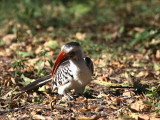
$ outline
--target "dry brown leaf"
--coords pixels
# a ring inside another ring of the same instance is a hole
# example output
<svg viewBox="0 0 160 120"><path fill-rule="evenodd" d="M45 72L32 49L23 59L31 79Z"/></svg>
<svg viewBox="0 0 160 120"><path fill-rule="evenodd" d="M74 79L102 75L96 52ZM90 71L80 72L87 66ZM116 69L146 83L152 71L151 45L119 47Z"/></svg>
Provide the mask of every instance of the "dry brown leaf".
<svg viewBox="0 0 160 120"><path fill-rule="evenodd" d="M13 40L17 38L17 35L15 34L9 34L5 35L2 39L5 43L6 45L10 45L12 41Z"/></svg>
<svg viewBox="0 0 160 120"><path fill-rule="evenodd" d="M83 116L76 117L76 119L81 120L95 120L101 117L98 115L94 115L89 117Z"/></svg>
<svg viewBox="0 0 160 120"><path fill-rule="evenodd" d="M142 100L138 100L140 101L137 101L133 103L130 105L130 109L138 112L148 111L151 107L146 105L147 104L144 104Z"/></svg>
<svg viewBox="0 0 160 120"><path fill-rule="evenodd" d="M142 77L146 76L147 73L143 71L139 72L136 76L137 77Z"/></svg>
<svg viewBox="0 0 160 120"><path fill-rule="evenodd" d="M81 96L77 98L76 97L76 101L81 101L82 102L86 101L86 98Z"/></svg>
<svg viewBox="0 0 160 120"><path fill-rule="evenodd" d="M4 50L0 50L0 56L3 57L8 57L12 55L12 51L8 48Z"/></svg>
<svg viewBox="0 0 160 120"><path fill-rule="evenodd" d="M32 115L36 115L38 113L36 111L32 111L31 114Z"/></svg>
<svg viewBox="0 0 160 120"><path fill-rule="evenodd" d="M149 120L160 120L160 118L156 117L152 117L152 115Z"/></svg>
<svg viewBox="0 0 160 120"><path fill-rule="evenodd" d="M112 105L109 107L115 110L119 109L113 105Z"/></svg>
<svg viewBox="0 0 160 120"><path fill-rule="evenodd" d="M78 111L83 112L89 111L89 109L87 109L83 107L83 108L78 109Z"/></svg>
<svg viewBox="0 0 160 120"><path fill-rule="evenodd" d="M11 80L13 84L17 84L16 79L12 77L11 76Z"/></svg>
<svg viewBox="0 0 160 120"><path fill-rule="evenodd" d="M0 115L0 120L9 120L8 116L6 115Z"/></svg>
<svg viewBox="0 0 160 120"><path fill-rule="evenodd" d="M36 62L40 59L39 58L35 58L33 59L29 59L26 64L29 66L34 66L36 64L34 63L38 63Z"/></svg>
<svg viewBox="0 0 160 120"><path fill-rule="evenodd" d="M135 93L132 91L125 91L122 96L128 97L132 97Z"/></svg>
<svg viewBox="0 0 160 120"><path fill-rule="evenodd" d="M98 65L100 60L101 59L95 59L94 62L95 65Z"/></svg>
<svg viewBox="0 0 160 120"><path fill-rule="evenodd" d="M146 72L145 78L146 78L150 77L148 78L153 77L155 76L153 72L147 71L149 72Z"/></svg>
<svg viewBox="0 0 160 120"><path fill-rule="evenodd" d="M34 71L34 66L26 66L28 67L24 68L24 72L25 71L29 72Z"/></svg>
<svg viewBox="0 0 160 120"><path fill-rule="evenodd" d="M136 27L134 27L134 30L138 32L144 32L146 30L144 28Z"/></svg>
<svg viewBox="0 0 160 120"><path fill-rule="evenodd" d="M136 102L131 104L130 107L132 110L140 112L141 111L145 108L145 107L142 101L136 101Z"/></svg>
<svg viewBox="0 0 160 120"><path fill-rule="evenodd" d="M98 106L98 107L95 108L95 112L98 112L104 108Z"/></svg>
<svg viewBox="0 0 160 120"><path fill-rule="evenodd" d="M9 47L10 49L15 51L18 50L21 45L20 43L12 43Z"/></svg>
<svg viewBox="0 0 160 120"><path fill-rule="evenodd" d="M75 38L79 40L84 40L86 36L86 35L87 34L78 32L75 34Z"/></svg>
<svg viewBox="0 0 160 120"><path fill-rule="evenodd" d="M47 28L48 33L49 32L53 32L54 31L54 27L50 26Z"/></svg>
<svg viewBox="0 0 160 120"><path fill-rule="evenodd" d="M35 51L36 54L38 54L43 51L43 47L42 46L38 46L38 47Z"/></svg>
<svg viewBox="0 0 160 120"><path fill-rule="evenodd" d="M160 60L160 50L157 50L156 53L156 59Z"/></svg>
<svg viewBox="0 0 160 120"><path fill-rule="evenodd" d="M41 115L33 115L32 119L35 119L38 120L36 119L41 120L45 120L45 117Z"/></svg>
<svg viewBox="0 0 160 120"><path fill-rule="evenodd" d="M150 120L150 119L149 115L145 114L141 114L138 116L138 120Z"/></svg>

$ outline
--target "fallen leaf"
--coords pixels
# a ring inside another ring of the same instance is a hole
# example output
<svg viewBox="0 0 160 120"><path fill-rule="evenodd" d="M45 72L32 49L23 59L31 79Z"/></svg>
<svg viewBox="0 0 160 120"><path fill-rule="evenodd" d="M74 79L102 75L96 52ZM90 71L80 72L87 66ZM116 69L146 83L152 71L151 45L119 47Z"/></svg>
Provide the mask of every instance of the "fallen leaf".
<svg viewBox="0 0 160 120"><path fill-rule="evenodd" d="M76 101L83 101L83 102L87 100L85 97L79 96L81 97L76 98Z"/></svg>
<svg viewBox="0 0 160 120"><path fill-rule="evenodd" d="M126 91L121 95L127 97L132 97L135 93L132 91Z"/></svg>
<svg viewBox="0 0 160 120"><path fill-rule="evenodd" d="M150 118L148 114L141 114L138 116L138 120L150 120Z"/></svg>
<svg viewBox="0 0 160 120"><path fill-rule="evenodd" d="M110 108L114 110L115 110L119 109L113 105L110 105Z"/></svg>
<svg viewBox="0 0 160 120"><path fill-rule="evenodd" d="M140 72L135 76L138 77L142 77L146 76L146 72L142 71Z"/></svg>
<svg viewBox="0 0 160 120"><path fill-rule="evenodd" d="M15 34L7 34L9 35L5 35L2 39L5 43L6 45L10 45L12 41L13 40L17 38L17 35Z"/></svg>
<svg viewBox="0 0 160 120"><path fill-rule="evenodd" d="M150 108L150 106L148 106L145 104L144 104L142 100L138 100L140 101L137 101L133 103L130 105L130 109L137 112L148 111Z"/></svg>
<svg viewBox="0 0 160 120"><path fill-rule="evenodd" d="M84 40L86 36L86 34L84 33L77 32L75 36L76 39L80 40Z"/></svg>
<svg viewBox="0 0 160 120"><path fill-rule="evenodd" d="M76 119L81 120L95 120L101 117L98 115L94 115L89 117L83 116L76 117Z"/></svg>
<svg viewBox="0 0 160 120"><path fill-rule="evenodd" d="M156 59L160 60L160 50L157 50L156 53Z"/></svg>
<svg viewBox="0 0 160 120"><path fill-rule="evenodd" d="M83 108L78 109L78 111L83 112L89 111L89 109L87 109L83 107Z"/></svg>
<svg viewBox="0 0 160 120"><path fill-rule="evenodd" d="M1 115L0 118L0 120L9 120L9 119L8 115ZM13 119L13 118L12 117L12 119Z"/></svg>
<svg viewBox="0 0 160 120"><path fill-rule="evenodd" d="M32 119L46 120L45 119L45 117L41 115L33 115Z"/></svg>

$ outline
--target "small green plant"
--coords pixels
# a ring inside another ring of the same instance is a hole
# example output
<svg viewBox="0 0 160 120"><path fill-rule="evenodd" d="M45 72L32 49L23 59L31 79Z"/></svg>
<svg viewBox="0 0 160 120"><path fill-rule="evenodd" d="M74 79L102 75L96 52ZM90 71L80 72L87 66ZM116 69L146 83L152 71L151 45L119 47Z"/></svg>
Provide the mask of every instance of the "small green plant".
<svg viewBox="0 0 160 120"><path fill-rule="evenodd" d="M17 55L23 57L34 57L34 53L32 51L28 52L22 51L17 51Z"/></svg>
<svg viewBox="0 0 160 120"><path fill-rule="evenodd" d="M15 69L15 73L14 76L16 77L21 75L22 74L22 70L26 67L25 62L28 60L26 59L22 59L20 60L16 60L16 61L12 63L12 67Z"/></svg>
<svg viewBox="0 0 160 120"><path fill-rule="evenodd" d="M20 77L24 80L22 82L18 82L24 86L34 81L34 79L31 79L25 76L24 75L23 73Z"/></svg>
<svg viewBox="0 0 160 120"><path fill-rule="evenodd" d="M160 95L159 93L160 91L160 86L156 87L152 87L148 88L148 91L146 92L146 96L150 98L151 99L155 100L156 98L157 100Z"/></svg>
<svg viewBox="0 0 160 120"><path fill-rule="evenodd" d="M47 73L45 69L44 68L46 62L50 62L49 63L52 68L53 62L50 60L46 60L45 57L49 57L47 53L47 51L42 51L41 53L40 51L39 57L41 57L41 59L37 61L37 65L36 63L37 67L37 70L36 75L39 77L43 77L41 76L47 75Z"/></svg>
<svg viewBox="0 0 160 120"><path fill-rule="evenodd" d="M145 45L143 44L147 41L149 41L156 37L158 34L159 36L159 29L157 28L151 28L147 29L140 33L138 32L137 34L136 32L135 39L134 38L130 44L130 46L133 46L137 44L137 43L141 43L143 47Z"/></svg>
<svg viewBox="0 0 160 120"><path fill-rule="evenodd" d="M4 46L5 44L5 42L4 41L0 41L0 46Z"/></svg>

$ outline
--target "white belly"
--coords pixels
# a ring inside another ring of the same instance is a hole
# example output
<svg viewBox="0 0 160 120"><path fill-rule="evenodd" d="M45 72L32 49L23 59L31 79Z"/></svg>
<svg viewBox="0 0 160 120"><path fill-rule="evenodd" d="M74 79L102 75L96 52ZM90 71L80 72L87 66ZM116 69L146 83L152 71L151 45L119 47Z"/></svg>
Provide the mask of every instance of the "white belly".
<svg viewBox="0 0 160 120"><path fill-rule="evenodd" d="M91 78L91 72L87 66L85 62L81 62L79 66L75 66L77 65L71 63L71 72L72 70L74 80L72 82L72 87L73 89L81 87L85 87L89 82L90 84Z"/></svg>

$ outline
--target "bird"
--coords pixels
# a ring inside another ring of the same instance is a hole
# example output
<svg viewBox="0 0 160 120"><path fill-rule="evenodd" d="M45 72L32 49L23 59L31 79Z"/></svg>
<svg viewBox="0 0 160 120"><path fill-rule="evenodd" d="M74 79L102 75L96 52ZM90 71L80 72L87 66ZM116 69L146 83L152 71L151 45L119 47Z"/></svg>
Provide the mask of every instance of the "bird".
<svg viewBox="0 0 160 120"><path fill-rule="evenodd" d="M89 57L85 57L81 45L77 42L68 42L61 47L61 51L56 60L51 74L41 78L27 85L22 89L25 91L27 91L43 85L47 83L47 82L51 82L52 87L52 91L55 91L53 90L58 89L58 93L59 95L63 95L65 97L69 100L72 100L73 98L72 96L68 94L70 90L74 89L76 94L82 94L85 88L91 81L94 70L93 62L92 61Z"/></svg>

